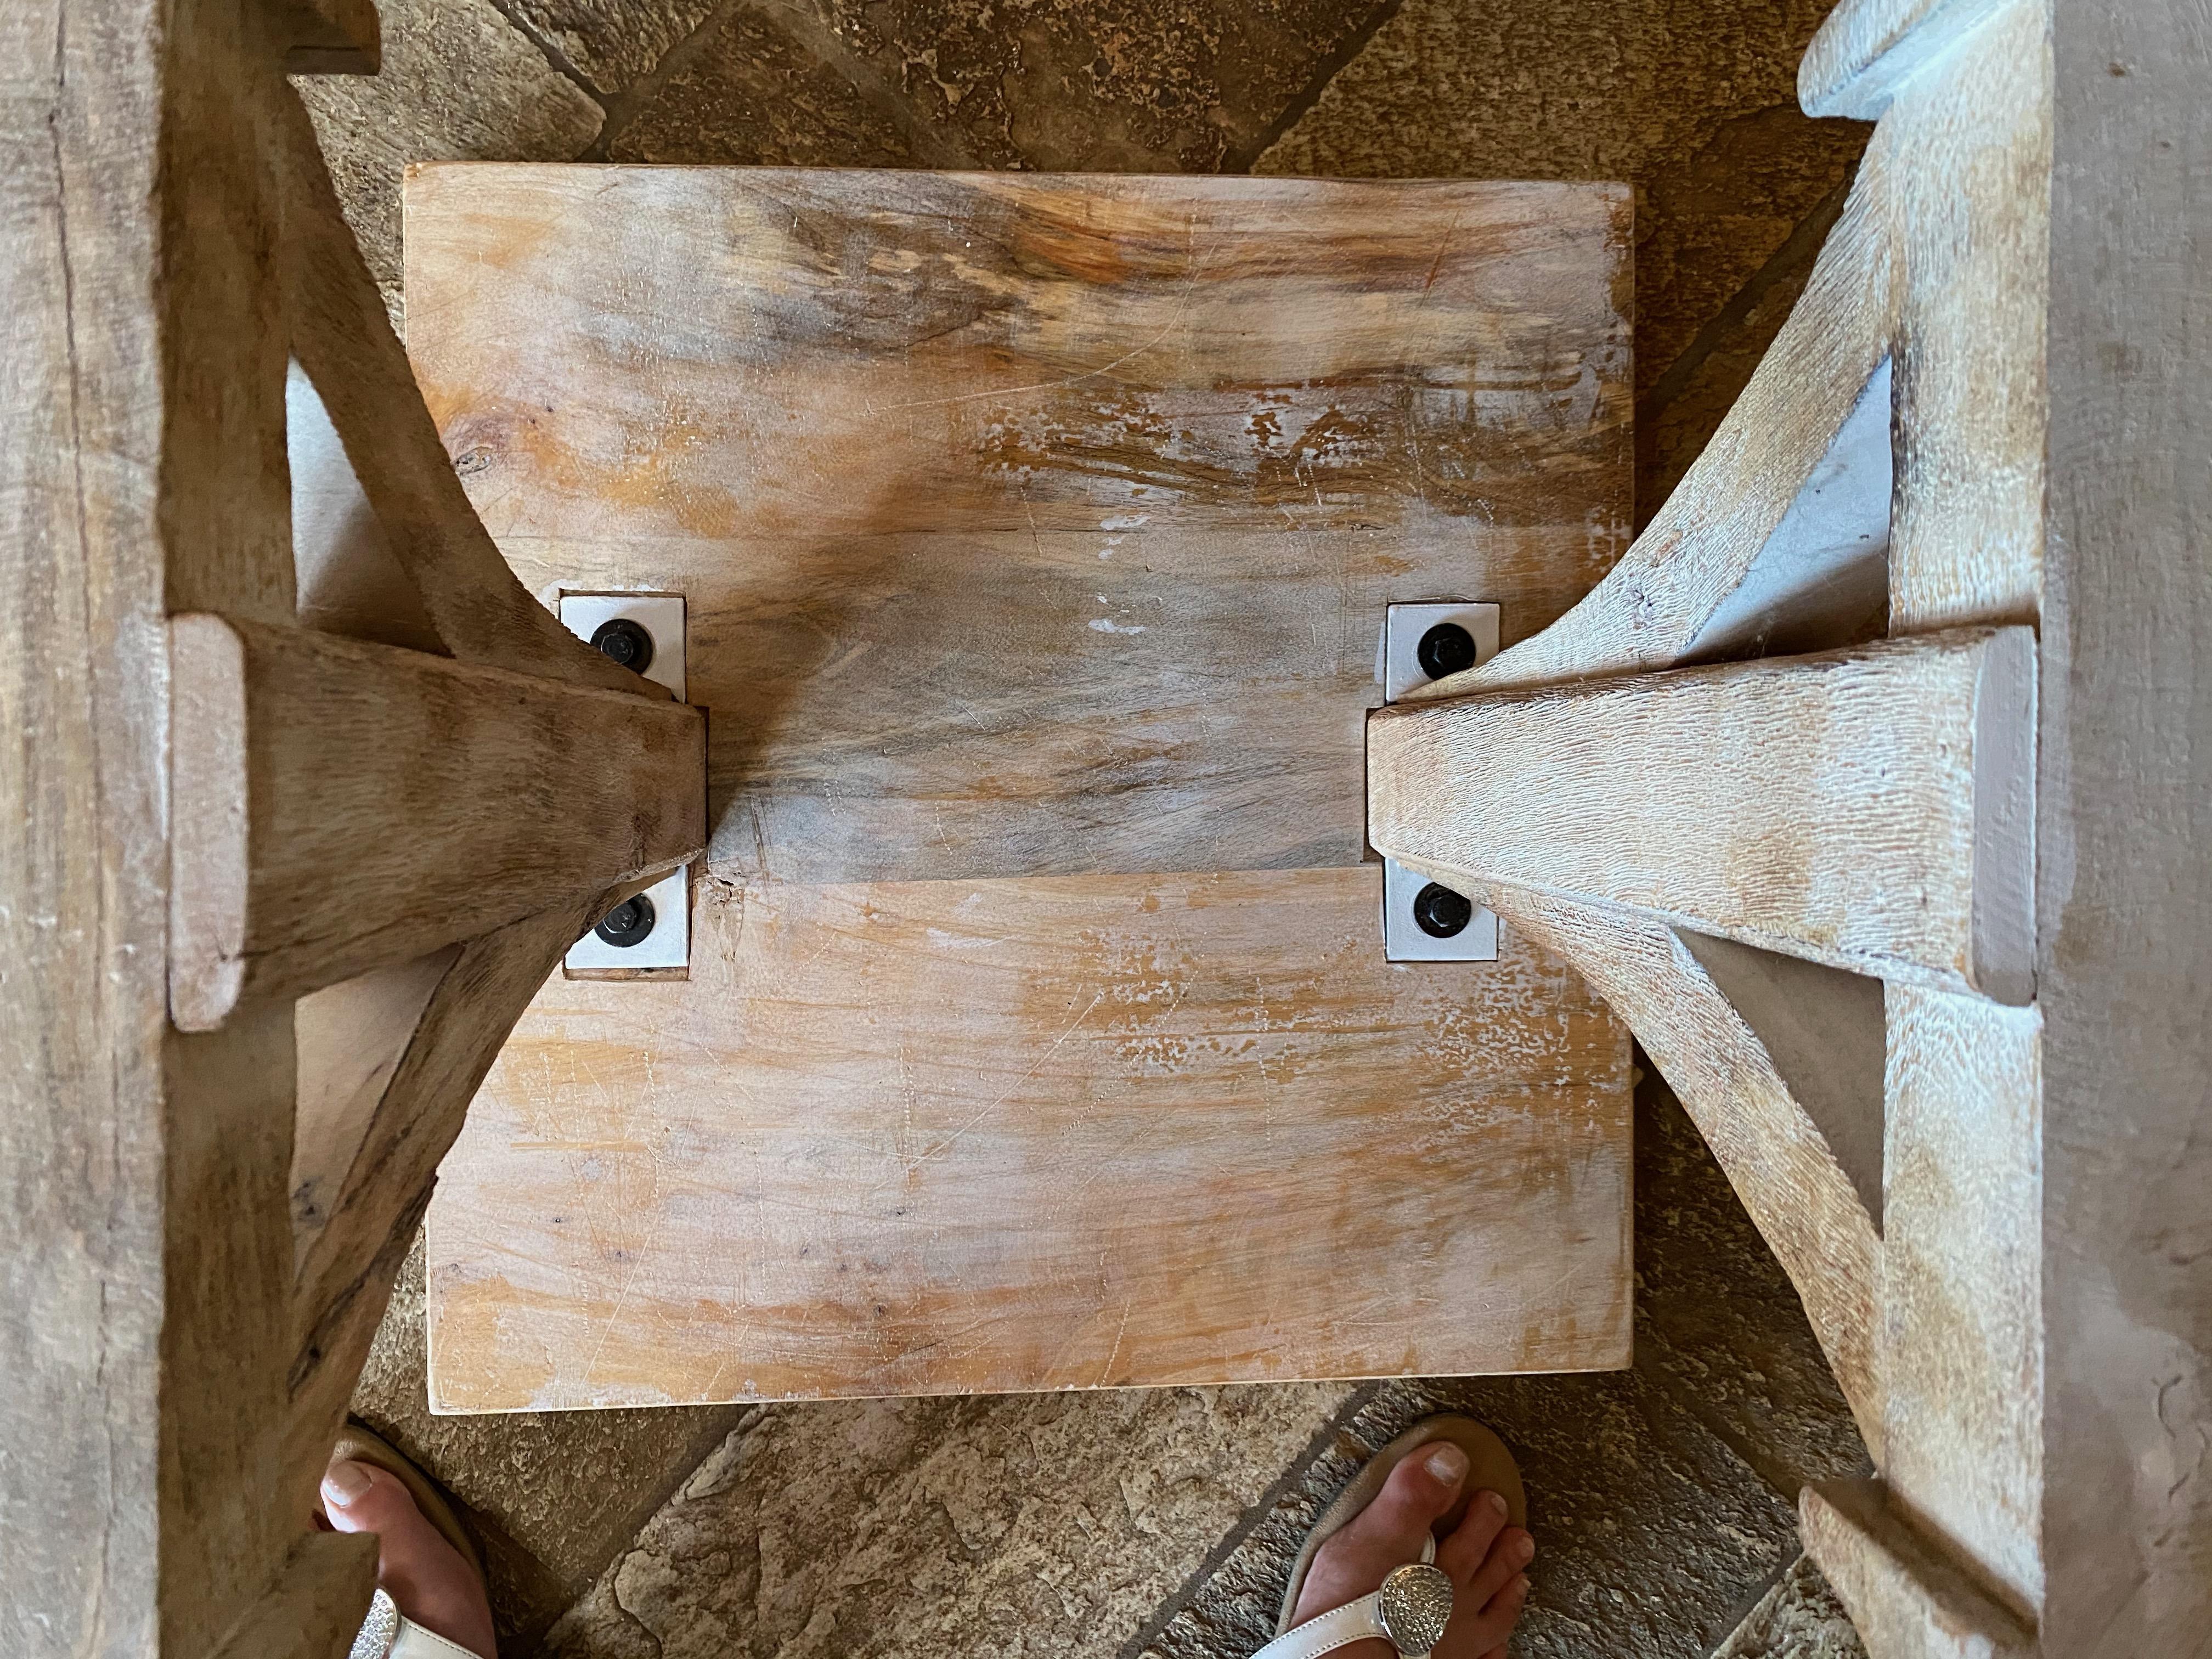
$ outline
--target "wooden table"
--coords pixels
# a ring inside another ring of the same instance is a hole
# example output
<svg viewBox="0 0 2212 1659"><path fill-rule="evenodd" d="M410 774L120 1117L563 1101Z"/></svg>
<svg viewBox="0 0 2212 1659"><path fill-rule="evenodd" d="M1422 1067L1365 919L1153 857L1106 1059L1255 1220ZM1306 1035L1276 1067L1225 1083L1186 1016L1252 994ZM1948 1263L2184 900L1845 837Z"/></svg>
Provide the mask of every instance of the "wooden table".
<svg viewBox="0 0 2212 1659"><path fill-rule="evenodd" d="M1385 605L1427 598L1498 601L1507 645L1540 631L1609 568L1630 536L1629 196L1620 186L459 165L417 169L407 191L409 348L445 442L502 553L538 593L641 589L687 599L690 699L709 708L710 854L695 884L690 977L676 983L552 979L514 1034L444 1169L428 1230L432 1395L448 1412L1620 1365L1630 1352L1629 1068L1626 1032L1571 970L1508 931L1498 963L1414 967L1382 960L1379 866L1364 846L1362 742Z"/></svg>

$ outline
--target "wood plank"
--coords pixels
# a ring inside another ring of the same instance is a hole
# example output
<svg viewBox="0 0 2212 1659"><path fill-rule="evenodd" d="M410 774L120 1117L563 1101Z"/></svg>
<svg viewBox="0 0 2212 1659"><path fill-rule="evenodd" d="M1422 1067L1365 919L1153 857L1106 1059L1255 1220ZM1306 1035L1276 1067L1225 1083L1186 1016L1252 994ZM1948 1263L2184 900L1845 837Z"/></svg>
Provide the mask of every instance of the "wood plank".
<svg viewBox="0 0 2212 1659"><path fill-rule="evenodd" d="M1636 1034L1690 1115L1764 1238L1797 1290L1808 1318L1871 1454L1882 1457L1887 1415L1879 1354L1884 1242L1837 1149L1791 1087L1768 1043L1716 983L1692 944L1663 924L1567 903L1522 890L1498 887L1475 890L1515 930L1568 960Z"/></svg>
<svg viewBox="0 0 2212 1659"><path fill-rule="evenodd" d="M697 890L692 978L680 984L550 981L501 1055L444 1171L430 1219L433 1400L450 1411L1620 1366L1630 1345L1627 1046L1620 1026L1555 957L1510 939L1495 966L1426 969L1383 963L1376 943L1380 877L1372 866L1303 872L757 889L713 879Z"/></svg>
<svg viewBox="0 0 2212 1659"><path fill-rule="evenodd" d="M156 295L161 6L116 4L89 12L67 0L0 7L0 52L10 65L9 97L0 100L0 307L9 320L8 371L0 390L0 699L15 736L0 755L0 951L9 966L0 1021L0 1174L10 1238L0 1287L0 1458L11 1501L0 1504L0 1626L28 1656L149 1653L159 1645L164 1085L161 1066L165 997L161 756L167 712L142 655L161 632L162 563L154 456L161 444L163 316Z"/></svg>
<svg viewBox="0 0 2212 1659"><path fill-rule="evenodd" d="M1384 708L1369 721L1370 838L1381 852L1449 879L1521 886L1582 902L1635 908L1708 933L1861 972L2021 1002L2033 993L2031 849L2034 646L2028 629L1967 630L1807 657L1707 667Z"/></svg>
<svg viewBox="0 0 2212 1659"><path fill-rule="evenodd" d="M1808 1549L1837 1592L1870 1653L1882 1659L2031 1659L2053 1650L2038 1644L2034 1632L1981 1589L1948 1552L1934 1545L1893 1511L1880 1480L1852 1480L1808 1485L1800 1494L1801 1530Z"/></svg>
<svg viewBox="0 0 2212 1659"><path fill-rule="evenodd" d="M1977 999L1891 986L1888 994L1886 1179L1893 1206L1887 1229L1881 1346L1888 1422L1884 1472L1892 1507L1929 1532L1961 1545L1993 1594L2031 1623L2046 1593L2040 1534L2044 1510L2040 1249L2043 1221L2042 1021L2035 1008L2002 1009Z"/></svg>
<svg viewBox="0 0 2212 1659"><path fill-rule="evenodd" d="M2110 7L2066 0L2054 8L2056 90L2047 358L2050 416L2044 641L2046 670L2038 836L2043 909L2039 983L2044 1021L2044 1313L2045 1646L2050 1653L2190 1653L2212 1627L2212 1480L2203 1436L2212 1407L2212 1200L2206 1167L2206 1078L2212 1073L2212 567L2205 541L2212 519L2212 379L2204 372L2212 307L2204 261L2212 240L2212 137L2204 89L2212 83L2212 37L2197 0L2141 0Z"/></svg>
<svg viewBox="0 0 2212 1659"><path fill-rule="evenodd" d="M410 350L448 448L500 546L536 591L630 586L686 594L697 700L713 707L714 860L735 878L811 882L1352 865L1363 858L1359 738L1385 604L1443 596L1499 601L1509 641L1560 615L1617 557L1629 531L1629 193L1613 185L448 166L416 169L407 191Z"/></svg>
<svg viewBox="0 0 2212 1659"><path fill-rule="evenodd" d="M270 628L195 614L171 619L171 658L179 716L172 738L173 864L170 956L172 1015L182 1030L211 1030L242 1004L301 994L491 931L551 903L564 903L695 856L704 842L703 720L696 709L622 691L600 690L298 628Z"/></svg>

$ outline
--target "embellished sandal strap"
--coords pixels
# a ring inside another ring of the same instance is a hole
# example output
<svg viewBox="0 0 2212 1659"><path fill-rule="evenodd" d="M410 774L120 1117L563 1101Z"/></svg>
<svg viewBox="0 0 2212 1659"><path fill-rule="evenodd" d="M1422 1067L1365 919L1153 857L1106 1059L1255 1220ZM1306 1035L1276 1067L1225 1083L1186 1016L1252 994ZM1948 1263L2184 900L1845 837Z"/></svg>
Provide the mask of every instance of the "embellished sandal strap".
<svg viewBox="0 0 2212 1659"><path fill-rule="evenodd" d="M1415 1596L1432 1625L1434 1638L1439 1638L1450 1610L1449 1583L1432 1567L1437 1547L1433 1535L1425 1538L1421 1566L1396 1569L1381 1589L1314 1618L1279 1635L1254 1655L1252 1659L1314 1659L1355 1642L1379 1638L1389 1642L1406 1659L1425 1659L1434 1643L1415 1649L1402 1645L1400 1638L1407 1633L1403 1608L1409 1586L1419 1584ZM1435 1586L1442 1585L1441 1613L1436 1612Z"/></svg>

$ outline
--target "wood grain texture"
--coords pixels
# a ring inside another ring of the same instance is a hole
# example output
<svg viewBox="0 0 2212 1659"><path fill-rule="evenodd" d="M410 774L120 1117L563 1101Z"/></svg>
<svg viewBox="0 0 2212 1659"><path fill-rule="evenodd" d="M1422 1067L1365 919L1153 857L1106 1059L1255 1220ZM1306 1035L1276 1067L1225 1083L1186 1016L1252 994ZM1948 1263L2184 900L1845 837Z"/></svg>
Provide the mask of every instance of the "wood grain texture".
<svg viewBox="0 0 2212 1659"><path fill-rule="evenodd" d="M158 1644L160 1338L161 1334L165 853L161 838L164 690L143 664L161 638L162 580L156 477L142 462L161 446L162 313L156 301L159 7L116 4L90 14L64 0L0 7L0 45L12 79L0 111L0 301L9 326L0 417L0 696L13 736L0 750L0 946L9 966L0 1007L0 1178L10 1239L0 1265L0 1458L11 1499L0 1504L0 1623L27 1656L144 1654Z"/></svg>
<svg viewBox="0 0 2212 1659"><path fill-rule="evenodd" d="M1680 1098L1775 1256L1798 1290L1805 1312L1871 1454L1881 1458L1887 1418L1879 1352L1884 1243L1854 1181L1820 1125L1798 1098L1759 1034L1729 1000L1681 936L1659 922L1621 917L1520 890L1496 886L1475 891L1517 932L1570 962L1629 1026Z"/></svg>
<svg viewBox="0 0 2212 1659"><path fill-rule="evenodd" d="M1902 85L1940 59L2002 6L2008 0L1843 0L1827 16L1801 61L1798 79L1799 101L1808 115L1874 120L1884 116ZM2033 283L2032 272L2018 274Z"/></svg>
<svg viewBox="0 0 2212 1659"><path fill-rule="evenodd" d="M1886 1248L1881 1344L1888 1420L1884 1473L1892 1506L1926 1530L1963 1544L1998 1598L2031 1623L2046 1589L2039 1536L2043 1510L2040 1249L2042 1224L2042 1022L2035 1008L2001 1009L1978 999L1890 986L1887 991Z"/></svg>
<svg viewBox="0 0 2212 1659"><path fill-rule="evenodd" d="M534 602L501 559L464 492L441 446L380 296L345 221L304 108L289 84L278 83L269 94L265 116L271 167L281 185L286 234L272 267L281 277L283 318L293 355L315 390L380 526L382 556L396 559L447 651L463 659L660 700L663 690L616 665L564 629L550 610ZM223 605L178 604L173 609L229 610Z"/></svg>
<svg viewBox="0 0 2212 1659"><path fill-rule="evenodd" d="M211 1030L242 1004L304 994L499 928L554 902L565 902L695 856L704 842L704 720L697 709L295 628L269 628L191 614L171 620L170 650L179 716L172 740L172 796L175 811L170 951L172 1014L183 1030Z"/></svg>
<svg viewBox="0 0 2212 1659"><path fill-rule="evenodd" d="M1807 1485L1800 1495L1800 1525L1808 1550L1842 1601L1869 1651L1882 1659L2028 1659L2051 1650L2039 1647L2032 1626L2024 1626L1960 1570L1954 1559L1893 1512L1879 1480Z"/></svg>
<svg viewBox="0 0 2212 1659"><path fill-rule="evenodd" d="M2044 1306L2045 1643L2050 1653L2191 1653L2212 1628L2212 1470L2203 1452L2212 1413L2212 1191L2205 1155L2207 1077L2212 1074L2212 567L2205 540L2212 519L2212 379L2204 371L2212 295L2204 273L2212 237L2212 36L2202 0L2137 0L2124 7L2062 3L2055 10L2056 78L2048 337L2050 465L2043 640L2051 687L2042 721L2040 1001L2044 1019Z"/></svg>
<svg viewBox="0 0 2212 1659"><path fill-rule="evenodd" d="M288 1392L287 1464L320 1471L386 1305L393 1279L420 1226L439 1166L461 1130L463 1114L532 994L582 930L615 901L619 889L550 908L465 944L430 994L419 1023L360 1137L358 1146L327 1200L321 1224L299 1258L283 1328L292 1346L283 1370Z"/></svg>
<svg viewBox="0 0 2212 1659"><path fill-rule="evenodd" d="M1379 852L1452 879L1504 884L1646 912L1708 933L1868 974L2022 1001L2033 990L2027 801L2032 801L2033 635L2015 630L1967 630L1802 658L1727 665L1390 708L1370 719L1370 836Z"/></svg>
<svg viewBox="0 0 2212 1659"><path fill-rule="evenodd" d="M502 550L536 591L630 586L686 594L698 701L713 708L714 861L734 877L811 882L1350 865L1363 857L1358 732L1388 601L1458 596L1501 602L1509 641L1560 615L1620 555L1630 526L1628 192L1612 185L438 166L416 169L408 185L409 348L449 451Z"/></svg>
<svg viewBox="0 0 2212 1659"><path fill-rule="evenodd" d="M2051 149L2049 9L2041 0L2016 0L1993 11L1962 51L1902 89L1882 123L1914 163L1893 179L1893 209L1904 276L1899 286L1894 365L1898 479L1893 498L1889 586L1893 635L1977 623L2035 623L2041 606L2047 412L2045 373Z"/></svg>
<svg viewBox="0 0 2212 1659"><path fill-rule="evenodd" d="M1673 666L1751 575L1763 550L1829 452L1889 349L1896 279L1887 199L1889 173L1903 163L1879 127L1865 153L1840 217L1821 249L1803 293L1743 392L1680 483L1620 559L1560 623L1505 650L1485 665L1417 689L1408 701Z"/></svg>
<svg viewBox="0 0 2212 1659"><path fill-rule="evenodd" d="M432 1396L439 1409L461 1411L1621 1365L1629 1354L1627 1052L1621 1028L1554 957L1522 944L1479 972L1391 967L1374 947L1380 881L1374 868L1301 872L757 889L715 879L699 886L688 983L548 982L486 1083L430 1212Z"/></svg>

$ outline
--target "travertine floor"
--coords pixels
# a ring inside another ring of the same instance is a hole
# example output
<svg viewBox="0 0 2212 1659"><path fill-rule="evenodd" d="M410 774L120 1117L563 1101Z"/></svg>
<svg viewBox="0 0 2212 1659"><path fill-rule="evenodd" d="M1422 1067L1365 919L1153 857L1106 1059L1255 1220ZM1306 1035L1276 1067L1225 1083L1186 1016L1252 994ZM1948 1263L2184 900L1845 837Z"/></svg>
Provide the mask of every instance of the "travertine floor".
<svg viewBox="0 0 2212 1659"><path fill-rule="evenodd" d="M453 1487L487 1539L507 1655L908 1654L1243 1655L1260 1642L1298 1532L1360 1452L1423 1410L1458 1405L1496 1424L1522 1456L1534 1497L1538 1593L1516 1654L1674 1659L1848 1659L1857 1645L1812 1570L1796 1565L1790 1509L1798 1482L1856 1468L1864 1456L1788 1289L1663 1084L1639 1092L1638 1364L1631 1372L1583 1377L1340 1384L483 1419L429 1419L422 1403L419 1272L401 1289L356 1403ZM387 67L380 78L307 84L341 189L398 314L399 169L409 161L452 157L1630 179L1638 188L1638 504L1647 517L1711 431L1796 293L1863 142L1863 128L1803 119L1792 96L1795 62L1825 7L1802 0L383 0Z"/></svg>

